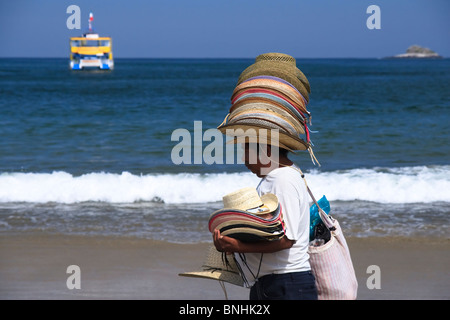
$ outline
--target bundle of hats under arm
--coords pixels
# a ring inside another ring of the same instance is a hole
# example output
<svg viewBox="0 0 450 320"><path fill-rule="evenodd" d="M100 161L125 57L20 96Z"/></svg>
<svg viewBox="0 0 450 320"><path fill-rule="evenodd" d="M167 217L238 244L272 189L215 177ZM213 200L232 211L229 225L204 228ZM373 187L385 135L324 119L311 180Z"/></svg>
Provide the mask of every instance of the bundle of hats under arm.
<svg viewBox="0 0 450 320"><path fill-rule="evenodd" d="M256 62L243 71L233 92L231 99L231 105L229 113L219 128L224 134L227 128L243 128L274 129L279 132L280 142L278 146L290 150L308 150L313 163L318 162L312 150L312 144L310 136L311 115L306 107L309 101L310 85L305 75L297 68L295 59L291 56L279 53L267 53L257 57Z"/></svg>

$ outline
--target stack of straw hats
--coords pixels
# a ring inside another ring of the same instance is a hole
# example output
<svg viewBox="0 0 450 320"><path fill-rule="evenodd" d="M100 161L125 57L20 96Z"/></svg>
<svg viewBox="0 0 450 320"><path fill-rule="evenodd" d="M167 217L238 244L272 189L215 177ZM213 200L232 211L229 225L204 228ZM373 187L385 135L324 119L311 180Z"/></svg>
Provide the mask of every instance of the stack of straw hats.
<svg viewBox="0 0 450 320"><path fill-rule="evenodd" d="M244 136L255 142L270 144L292 151L297 150L308 150L314 162L315 158L312 151L312 145L310 139L310 132L308 126L311 122L311 116L306 107L309 101L310 85L304 74L297 68L295 59L288 55L280 53L267 53L258 56L255 62L243 71L240 76L231 98L231 106L228 114L223 122L218 128L222 133L235 137L234 142L239 142L237 137ZM272 138L273 132L278 132L277 141Z"/></svg>
<svg viewBox="0 0 450 320"><path fill-rule="evenodd" d="M282 238L285 232L281 207L276 196L270 193L263 195L260 198L255 188L248 187L238 190L223 197L224 208L218 210L211 214L209 221L209 229L212 234L216 228L222 234L245 242L266 241L278 240Z"/></svg>

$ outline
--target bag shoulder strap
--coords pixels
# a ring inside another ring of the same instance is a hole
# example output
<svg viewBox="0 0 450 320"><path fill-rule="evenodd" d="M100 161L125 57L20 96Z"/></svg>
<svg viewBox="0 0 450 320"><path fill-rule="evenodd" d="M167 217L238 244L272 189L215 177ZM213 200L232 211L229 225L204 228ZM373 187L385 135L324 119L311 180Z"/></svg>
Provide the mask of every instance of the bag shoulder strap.
<svg viewBox="0 0 450 320"><path fill-rule="evenodd" d="M305 178L305 176L301 169L294 165L293 165L289 167L299 172L304 182L308 192L311 198L317 207L319 212L320 217L323 222L327 228L331 231L335 230L334 223L334 219L323 211L318 203L309 187Z"/></svg>

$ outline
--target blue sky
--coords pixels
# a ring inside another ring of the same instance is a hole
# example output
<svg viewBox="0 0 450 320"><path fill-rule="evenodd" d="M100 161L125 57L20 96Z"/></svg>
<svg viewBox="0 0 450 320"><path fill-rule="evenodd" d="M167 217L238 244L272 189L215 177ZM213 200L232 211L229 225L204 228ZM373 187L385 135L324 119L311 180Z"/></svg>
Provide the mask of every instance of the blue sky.
<svg viewBox="0 0 450 320"><path fill-rule="evenodd" d="M184 58L252 58L263 52L284 52L299 58L379 58L405 52L410 45L416 44L430 48L445 57L450 57L450 0L291 0L139 0L14 0L0 2L0 57L68 57L68 37L79 35L87 29L89 12L94 12L94 27L99 34L113 36L115 57ZM67 7L73 4L81 8L81 30L70 30L66 27ZM381 29L370 30L365 26L370 14L365 13L369 5L378 5L381 10Z"/></svg>

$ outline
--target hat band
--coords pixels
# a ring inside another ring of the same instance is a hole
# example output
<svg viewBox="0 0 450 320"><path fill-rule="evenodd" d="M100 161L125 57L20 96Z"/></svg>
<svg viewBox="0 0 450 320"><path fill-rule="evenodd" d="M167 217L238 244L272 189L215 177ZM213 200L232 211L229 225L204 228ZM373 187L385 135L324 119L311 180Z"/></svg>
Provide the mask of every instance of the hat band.
<svg viewBox="0 0 450 320"><path fill-rule="evenodd" d="M263 75L265 76L257 76L247 79L244 81L242 83L256 79L268 79L278 81L290 86L293 89L301 96L305 104L305 106L308 102L298 90L298 89L293 86L292 84L285 80L274 76L267 76Z"/></svg>
<svg viewBox="0 0 450 320"><path fill-rule="evenodd" d="M237 95L232 102L232 104L238 103L244 99L249 98L262 98L266 99L271 100L283 106L294 113L297 118L302 122L306 122L306 118L304 115L296 105L277 95L272 92L264 90L253 89L249 89L242 92Z"/></svg>
<svg viewBox="0 0 450 320"><path fill-rule="evenodd" d="M306 110L306 104L302 95L296 90L295 90L290 86L284 83L280 82L276 80L268 79L252 79L254 80L249 80L241 83L234 88L233 92L232 97L241 90L252 88L259 88L270 89L279 92L288 97L292 100L297 102L300 105Z"/></svg>
<svg viewBox="0 0 450 320"><path fill-rule="evenodd" d="M301 103L298 99L296 100L293 99L286 94L276 88L260 87L253 87L243 88L233 93L231 100L232 104L236 103L238 99L242 96L246 94L250 94L261 93L269 95L275 100L281 99L287 103L293 108L299 112L303 114L303 111L309 115L305 105Z"/></svg>
<svg viewBox="0 0 450 320"><path fill-rule="evenodd" d="M305 134L303 123L297 119L298 118L289 111L291 110L286 110L284 107L269 100L264 98L249 98L245 100L246 103L241 105L230 113L229 119L235 118L239 115L255 113L269 114L273 117L279 118L287 122L296 129L294 130L300 134Z"/></svg>
<svg viewBox="0 0 450 320"><path fill-rule="evenodd" d="M247 209L246 211L253 214L259 214L267 211L271 211L270 210L266 205L263 205L255 208Z"/></svg>
<svg viewBox="0 0 450 320"><path fill-rule="evenodd" d="M292 135L298 136L300 135L291 124L283 120L279 117L271 116L268 114L248 113L250 114L242 114L235 117L230 117L229 123L250 123L247 121L254 120L258 122L261 121L264 123L272 123L273 129L279 129L283 132L288 133Z"/></svg>
<svg viewBox="0 0 450 320"><path fill-rule="evenodd" d="M267 127L267 129L272 130L277 130L281 133L282 133L294 136L299 136L299 134L290 130L289 130L281 125L277 121L271 120L265 118L251 117L244 117L246 118L236 119L232 119L226 124L230 125L234 125L245 124L252 126L250 125L262 125Z"/></svg>

